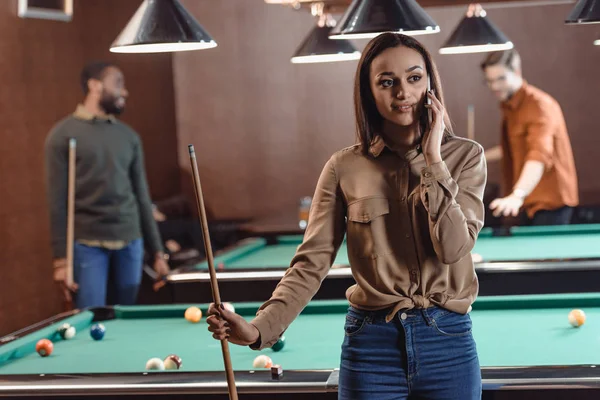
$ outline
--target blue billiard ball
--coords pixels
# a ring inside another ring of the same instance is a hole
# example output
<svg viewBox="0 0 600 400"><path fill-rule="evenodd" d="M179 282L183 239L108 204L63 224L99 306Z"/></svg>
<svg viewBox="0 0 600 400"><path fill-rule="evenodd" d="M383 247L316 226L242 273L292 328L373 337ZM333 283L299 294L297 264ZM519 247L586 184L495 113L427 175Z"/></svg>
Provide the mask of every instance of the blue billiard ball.
<svg viewBox="0 0 600 400"><path fill-rule="evenodd" d="M101 324L95 324L91 326L90 333L91 337L95 340L100 340L104 337L105 333L105 327Z"/></svg>

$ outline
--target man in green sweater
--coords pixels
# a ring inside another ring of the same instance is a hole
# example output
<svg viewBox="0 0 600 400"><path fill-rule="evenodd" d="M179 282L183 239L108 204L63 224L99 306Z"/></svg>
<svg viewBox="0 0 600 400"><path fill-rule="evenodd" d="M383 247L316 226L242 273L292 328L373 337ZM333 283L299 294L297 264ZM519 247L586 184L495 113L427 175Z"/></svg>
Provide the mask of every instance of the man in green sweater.
<svg viewBox="0 0 600 400"><path fill-rule="evenodd" d="M54 127L47 138L45 149L46 175L51 222L52 244L54 256L54 280L60 285L66 300L71 301L71 293L75 293L75 303L78 308L106 305L109 292L114 304L135 304L142 273L144 244L152 254L154 268L160 277L165 276L169 270L158 229L155 222L145 174L143 152L139 136L128 126L116 118L124 109L128 93L125 87L123 73L113 64L100 62L88 65L82 71L81 82L85 97L74 113L66 117ZM77 152L75 171L74 260L73 271L75 284L69 288L66 283L66 240L68 172L68 143L70 138L76 138Z"/></svg>

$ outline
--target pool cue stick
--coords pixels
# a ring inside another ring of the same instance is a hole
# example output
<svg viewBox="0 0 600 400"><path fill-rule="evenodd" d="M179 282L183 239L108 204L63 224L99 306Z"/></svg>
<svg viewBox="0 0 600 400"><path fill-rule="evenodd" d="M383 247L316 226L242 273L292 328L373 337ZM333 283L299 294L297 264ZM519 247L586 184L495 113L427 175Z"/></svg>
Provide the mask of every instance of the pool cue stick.
<svg viewBox="0 0 600 400"><path fill-rule="evenodd" d="M203 233L203 237L205 249L209 270L211 287L214 301L217 307L221 308L221 302L217 279L214 265L214 261L211 244L205 208L194 147L192 144L188 146L193 176L198 213ZM232 367L227 339L222 339L221 344L226 372L230 400L238 400L237 390L235 384L235 379Z"/></svg>
<svg viewBox="0 0 600 400"><path fill-rule="evenodd" d="M467 108L468 113L467 118L468 116L467 127L467 138L471 140L475 140L475 120L474 105L468 105L468 110Z"/></svg>
<svg viewBox="0 0 600 400"><path fill-rule="evenodd" d="M72 286L74 280L73 276L74 242L74 218L75 172L76 150L76 138L69 138L69 145L68 170L68 188L67 211L67 230L66 257L67 267L66 283L69 288ZM72 301L66 301L65 306L67 310L72 309Z"/></svg>

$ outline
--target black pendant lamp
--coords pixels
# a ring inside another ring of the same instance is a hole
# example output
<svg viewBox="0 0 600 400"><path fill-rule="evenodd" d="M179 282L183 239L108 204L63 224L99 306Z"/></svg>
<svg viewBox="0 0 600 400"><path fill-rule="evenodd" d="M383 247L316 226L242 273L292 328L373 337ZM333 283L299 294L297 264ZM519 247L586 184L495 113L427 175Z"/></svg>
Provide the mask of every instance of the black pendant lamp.
<svg viewBox="0 0 600 400"><path fill-rule="evenodd" d="M439 32L440 28L436 23L415 0L353 0L338 24L331 32L330 39L369 39L385 32L392 32L410 35L430 34Z"/></svg>
<svg viewBox="0 0 600 400"><path fill-rule="evenodd" d="M176 0L144 0L132 18L111 46L110 51L117 53L147 53L170 52L206 49L216 47L217 43L213 39L184 7Z"/></svg>
<svg viewBox="0 0 600 400"><path fill-rule="evenodd" d="M514 45L486 16L485 10L478 4L471 4L468 8L467 13L445 43L439 50L440 54L456 54L486 52L497 51L512 49Z"/></svg>
<svg viewBox="0 0 600 400"><path fill-rule="evenodd" d="M600 23L600 0L579 0L567 18L565 22L567 24L583 24Z"/></svg>
<svg viewBox="0 0 600 400"><path fill-rule="evenodd" d="M318 18L317 24L306 37L291 59L291 63L317 63L343 61L356 60L360 58L361 54L349 41L343 40L333 40L329 38L330 32L335 27L336 22L332 15L324 11L324 3L320 2L311 4L312 14Z"/></svg>

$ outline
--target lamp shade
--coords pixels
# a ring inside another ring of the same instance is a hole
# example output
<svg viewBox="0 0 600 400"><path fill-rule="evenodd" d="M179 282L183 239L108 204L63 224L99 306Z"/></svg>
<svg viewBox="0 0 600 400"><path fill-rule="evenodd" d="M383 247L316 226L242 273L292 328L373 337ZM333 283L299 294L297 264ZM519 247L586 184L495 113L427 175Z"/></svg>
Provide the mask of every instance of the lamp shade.
<svg viewBox="0 0 600 400"><path fill-rule="evenodd" d="M312 63L356 60L360 58L361 54L349 41L341 40L333 40L328 37L333 27L325 26L320 26L316 25L311 31L300 45L291 59L291 63Z"/></svg>
<svg viewBox="0 0 600 400"><path fill-rule="evenodd" d="M470 5L467 13L439 51L442 54L455 54L485 52L507 50L514 47L513 43L486 17L486 12L478 5Z"/></svg>
<svg viewBox="0 0 600 400"><path fill-rule="evenodd" d="M169 52L205 49L216 47L216 43L213 39L181 4L176 0L144 0L132 18L111 46L110 51L117 53L146 53Z"/></svg>
<svg viewBox="0 0 600 400"><path fill-rule="evenodd" d="M415 0L353 0L338 24L331 32L330 39L369 39L385 32L393 32L408 35L430 34L439 32L440 28L436 23Z"/></svg>
<svg viewBox="0 0 600 400"><path fill-rule="evenodd" d="M579 0L567 18L565 22L567 24L583 24L600 23L600 0Z"/></svg>

